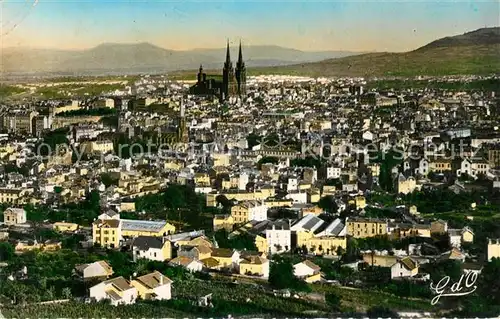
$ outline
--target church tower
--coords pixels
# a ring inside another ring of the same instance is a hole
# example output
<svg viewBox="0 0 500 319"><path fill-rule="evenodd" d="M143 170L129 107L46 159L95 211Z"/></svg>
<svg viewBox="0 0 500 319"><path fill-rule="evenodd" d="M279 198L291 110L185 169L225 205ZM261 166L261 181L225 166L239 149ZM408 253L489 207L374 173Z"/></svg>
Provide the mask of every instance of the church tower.
<svg viewBox="0 0 500 319"><path fill-rule="evenodd" d="M229 96L233 96L237 94L238 88L237 82L235 80L234 70L232 64L230 57L229 42L227 42L226 59L223 69L223 83L221 93L221 100L226 100Z"/></svg>
<svg viewBox="0 0 500 319"><path fill-rule="evenodd" d="M240 40L239 49L239 54L235 72L237 83L237 91L238 95L242 96L246 95L246 69L245 64L243 61L242 49L241 45L241 41Z"/></svg>

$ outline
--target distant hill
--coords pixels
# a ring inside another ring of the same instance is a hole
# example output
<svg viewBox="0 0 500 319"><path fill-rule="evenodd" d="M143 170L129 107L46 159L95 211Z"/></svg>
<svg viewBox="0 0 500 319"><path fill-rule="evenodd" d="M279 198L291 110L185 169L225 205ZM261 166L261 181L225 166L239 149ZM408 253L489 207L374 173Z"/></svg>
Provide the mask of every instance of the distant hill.
<svg viewBox="0 0 500 319"><path fill-rule="evenodd" d="M89 74L132 73L144 73L191 69L197 69L201 63L208 69L221 69L225 58L225 49L197 49L185 51L168 50L148 43L128 44L105 43L87 50L74 51L22 48L3 48L1 57L2 71L8 73L65 73ZM355 54L357 52L330 51L308 52L276 46L243 46L244 57L248 67L265 66L279 66L299 63L320 61L325 59L343 57ZM237 48L232 46L231 51L233 62L237 57Z"/></svg>
<svg viewBox="0 0 500 319"><path fill-rule="evenodd" d="M473 31L460 35L442 38L432 42L416 50L425 50L433 48L446 47L468 46L483 45L487 45L500 44L500 27L494 27L492 28L484 28Z"/></svg>
<svg viewBox="0 0 500 319"><path fill-rule="evenodd" d="M500 73L500 27L481 29L456 36L439 39L413 51L402 53L370 53L336 59L327 59L319 62L305 63L281 67L267 68L261 68L251 71L257 73L277 73L317 76L400 76L433 75L482 74Z"/></svg>

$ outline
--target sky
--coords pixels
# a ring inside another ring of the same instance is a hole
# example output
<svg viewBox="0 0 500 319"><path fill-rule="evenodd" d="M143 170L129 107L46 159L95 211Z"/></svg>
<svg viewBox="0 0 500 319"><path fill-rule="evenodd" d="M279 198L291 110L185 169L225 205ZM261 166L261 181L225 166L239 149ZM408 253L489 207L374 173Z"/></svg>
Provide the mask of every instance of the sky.
<svg viewBox="0 0 500 319"><path fill-rule="evenodd" d="M480 28L499 25L500 1L438 1L406 0L378 1L374 0L356 1L284 1L263 0L243 1L212 1L104 0L0 0L1 18L1 47L24 47L70 49L82 49L91 48L102 43L133 43L148 42L168 49L181 50L197 48L223 48L228 38L233 45L241 39L245 45L276 45L308 51L333 50L358 51L386 51L399 52L412 50L441 37L460 34Z"/></svg>

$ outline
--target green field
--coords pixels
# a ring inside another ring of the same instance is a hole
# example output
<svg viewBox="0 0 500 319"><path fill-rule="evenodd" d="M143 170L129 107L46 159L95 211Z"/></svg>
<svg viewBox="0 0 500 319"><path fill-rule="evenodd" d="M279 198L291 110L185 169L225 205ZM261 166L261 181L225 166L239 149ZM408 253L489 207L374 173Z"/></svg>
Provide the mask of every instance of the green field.
<svg viewBox="0 0 500 319"><path fill-rule="evenodd" d="M8 98L9 97L13 95L22 93L25 91L19 87L1 84L0 85L0 99Z"/></svg>

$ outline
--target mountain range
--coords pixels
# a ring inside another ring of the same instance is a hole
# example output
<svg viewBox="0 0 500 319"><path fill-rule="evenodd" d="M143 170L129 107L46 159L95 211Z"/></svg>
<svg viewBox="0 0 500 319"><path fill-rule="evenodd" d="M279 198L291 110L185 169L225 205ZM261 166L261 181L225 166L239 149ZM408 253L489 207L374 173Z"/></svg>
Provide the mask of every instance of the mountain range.
<svg viewBox="0 0 500 319"><path fill-rule="evenodd" d="M303 51L271 45L267 46L243 46L243 53L249 74L287 74L317 76L404 76L427 75L480 74L500 73L500 27L480 29L460 35L438 39L413 51L398 53L367 53L343 51ZM184 70L196 70L201 63L206 70L221 70L225 56L225 48L215 49L196 49L184 51L169 50L148 43L128 44L105 43L90 49L77 51L21 48L4 48L1 53L0 63L4 75L15 74L98 75L113 74L156 73ZM232 47L231 52L233 63L237 57L237 47Z"/></svg>
<svg viewBox="0 0 500 319"><path fill-rule="evenodd" d="M139 73L160 72L189 69L197 69L201 63L207 69L216 69L221 68L225 58L225 48L215 49L196 49L184 51L169 50L148 43L128 44L104 43L93 48L79 51L23 48L4 48L1 57L3 73L17 73L70 72L88 74L130 73ZM253 46L243 47L244 58L248 67L276 66L308 62L320 61L326 59L343 57L360 53L343 51L325 51L309 52L269 45L271 46ZM237 47L231 47L232 61L237 59Z"/></svg>
<svg viewBox="0 0 500 319"><path fill-rule="evenodd" d="M256 73L304 75L315 76L359 76L363 77L390 76L443 75L500 74L500 26L491 28L483 28L460 35L441 38L415 50L402 53L369 53L335 59L327 59L322 61L269 68L261 68L252 71Z"/></svg>

